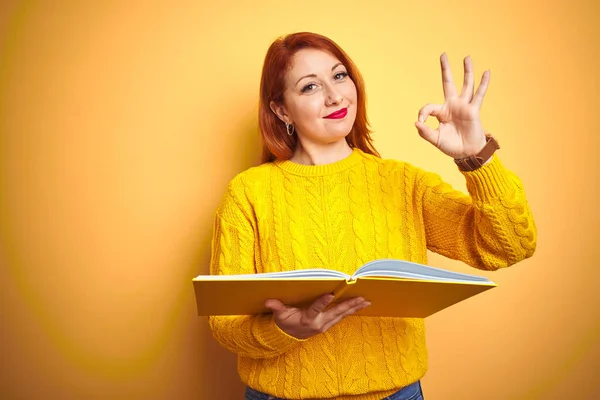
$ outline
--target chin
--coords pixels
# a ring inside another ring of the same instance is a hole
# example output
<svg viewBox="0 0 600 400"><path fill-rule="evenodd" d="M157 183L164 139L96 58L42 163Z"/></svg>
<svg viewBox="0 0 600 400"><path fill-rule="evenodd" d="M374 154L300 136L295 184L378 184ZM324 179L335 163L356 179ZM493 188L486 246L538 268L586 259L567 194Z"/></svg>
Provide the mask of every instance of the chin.
<svg viewBox="0 0 600 400"><path fill-rule="evenodd" d="M352 131L352 127L349 128L336 130L331 132L330 133L330 137L340 139L347 137L351 132Z"/></svg>
<svg viewBox="0 0 600 400"><path fill-rule="evenodd" d="M345 141L350 132L346 133L348 134L330 135L328 138L327 142L330 144L338 143L342 141Z"/></svg>

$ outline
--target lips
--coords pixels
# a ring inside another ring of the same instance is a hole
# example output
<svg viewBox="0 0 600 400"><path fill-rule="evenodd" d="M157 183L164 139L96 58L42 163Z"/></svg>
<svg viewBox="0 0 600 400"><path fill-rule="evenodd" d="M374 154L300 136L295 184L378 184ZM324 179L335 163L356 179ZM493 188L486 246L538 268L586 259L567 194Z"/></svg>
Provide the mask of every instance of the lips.
<svg viewBox="0 0 600 400"><path fill-rule="evenodd" d="M330 114L325 117L325 118L330 119L339 119L344 118L347 114L348 110L347 108L343 108Z"/></svg>

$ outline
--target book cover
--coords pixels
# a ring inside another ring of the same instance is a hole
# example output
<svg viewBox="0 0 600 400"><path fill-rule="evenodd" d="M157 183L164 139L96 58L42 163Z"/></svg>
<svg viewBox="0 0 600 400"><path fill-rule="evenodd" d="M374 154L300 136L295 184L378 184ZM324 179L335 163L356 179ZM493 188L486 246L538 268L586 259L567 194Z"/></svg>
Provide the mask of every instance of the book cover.
<svg viewBox="0 0 600 400"><path fill-rule="evenodd" d="M312 269L244 275L201 275L193 279L193 283L199 315L251 315L271 312L264 305L266 300L272 298L278 299L288 306L306 307L324 293L334 293L336 297L335 303L351 298L360 296L371 302L371 306L360 311L355 315L424 318L464 300L495 287L495 283L484 277L459 273L401 260L383 259L370 262L360 268L351 276L338 271L322 269Z"/></svg>

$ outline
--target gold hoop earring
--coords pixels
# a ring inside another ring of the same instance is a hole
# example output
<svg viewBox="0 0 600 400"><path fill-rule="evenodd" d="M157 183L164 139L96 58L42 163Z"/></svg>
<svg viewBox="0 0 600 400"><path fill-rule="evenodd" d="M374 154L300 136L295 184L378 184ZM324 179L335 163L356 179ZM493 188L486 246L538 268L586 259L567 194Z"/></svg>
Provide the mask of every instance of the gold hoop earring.
<svg viewBox="0 0 600 400"><path fill-rule="evenodd" d="M293 124L291 124L285 123L286 127L287 134L290 136L292 136L294 133L295 129ZM291 126L291 130L290 128Z"/></svg>

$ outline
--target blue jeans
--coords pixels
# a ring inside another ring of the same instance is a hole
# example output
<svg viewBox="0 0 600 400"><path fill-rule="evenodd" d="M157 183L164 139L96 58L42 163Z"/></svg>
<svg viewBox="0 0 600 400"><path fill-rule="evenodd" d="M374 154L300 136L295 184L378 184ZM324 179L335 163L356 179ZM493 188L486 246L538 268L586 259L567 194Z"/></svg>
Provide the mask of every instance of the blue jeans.
<svg viewBox="0 0 600 400"><path fill-rule="evenodd" d="M424 400L423 394L421 388L420 381L418 381L401 389L397 392L381 400ZM261 392L259 392L247 386L244 400L284 400L286 399L277 398Z"/></svg>

